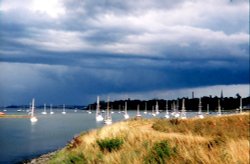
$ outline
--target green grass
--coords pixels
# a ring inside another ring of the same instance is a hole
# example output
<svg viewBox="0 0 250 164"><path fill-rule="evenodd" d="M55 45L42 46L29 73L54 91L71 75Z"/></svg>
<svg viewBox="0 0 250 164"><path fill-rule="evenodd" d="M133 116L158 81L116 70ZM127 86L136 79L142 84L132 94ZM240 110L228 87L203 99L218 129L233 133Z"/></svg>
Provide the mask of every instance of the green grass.
<svg viewBox="0 0 250 164"><path fill-rule="evenodd" d="M151 149L147 155L144 162L145 164L149 164L156 163L161 164L166 163L166 162L171 156L176 154L177 152L177 150L175 146L174 148L170 147L170 146L167 140L162 140L162 141L154 143L153 147Z"/></svg>
<svg viewBox="0 0 250 164"><path fill-rule="evenodd" d="M119 138L104 138L106 139L101 139L96 141L98 145L102 151L107 151L109 152L120 149L121 145L122 147L123 141L123 140Z"/></svg>

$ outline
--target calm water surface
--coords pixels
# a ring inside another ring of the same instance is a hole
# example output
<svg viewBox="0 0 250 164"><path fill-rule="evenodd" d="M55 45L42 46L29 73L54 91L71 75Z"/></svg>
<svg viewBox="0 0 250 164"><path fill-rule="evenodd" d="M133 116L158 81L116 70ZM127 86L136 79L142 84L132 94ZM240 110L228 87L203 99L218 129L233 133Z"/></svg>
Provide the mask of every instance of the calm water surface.
<svg viewBox="0 0 250 164"><path fill-rule="evenodd" d="M36 115L39 121L32 125L29 119L21 118L4 118L0 119L0 163L16 163L25 160L30 159L45 153L56 150L63 147L76 135L82 132L99 127L103 126L102 122L100 123L95 121L95 113L89 114L84 111L80 111L76 112L68 110L66 115L61 115L61 110L55 111L54 115L49 114L45 115L39 114L43 111L38 109ZM114 122L123 120L123 114L115 113L111 115ZM16 110L11 110L9 108L6 114L27 114L25 111L16 113ZM134 111L129 111L130 117L134 117L137 113ZM197 114L193 112L188 112L187 115L188 117L192 117ZM148 118L152 117L150 114L146 115L141 112L142 116ZM162 112L156 117L164 117L165 113L166 112Z"/></svg>

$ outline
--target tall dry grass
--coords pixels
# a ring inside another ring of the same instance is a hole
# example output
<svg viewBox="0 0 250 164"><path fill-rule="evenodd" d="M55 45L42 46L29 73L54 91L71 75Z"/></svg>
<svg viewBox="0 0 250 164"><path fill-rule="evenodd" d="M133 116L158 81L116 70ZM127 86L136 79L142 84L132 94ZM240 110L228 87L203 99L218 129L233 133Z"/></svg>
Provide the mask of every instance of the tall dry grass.
<svg viewBox="0 0 250 164"><path fill-rule="evenodd" d="M49 163L103 163L122 164L135 163L133 164L148 163L153 160L149 158L157 159L162 157L157 157L157 153L151 150L160 142L164 140L168 142L171 155L167 158L163 157L163 161L158 163L201 163L212 164L217 163L221 164L228 163L239 163L248 164L249 160L249 112L248 114L216 117L210 117L203 119L174 120L156 119L132 119L128 121L121 122L95 130L87 132L73 139L65 148L55 155ZM109 138L120 138L123 140L123 144L120 149L111 152L103 151L100 149L96 141L102 139L106 139Z"/></svg>

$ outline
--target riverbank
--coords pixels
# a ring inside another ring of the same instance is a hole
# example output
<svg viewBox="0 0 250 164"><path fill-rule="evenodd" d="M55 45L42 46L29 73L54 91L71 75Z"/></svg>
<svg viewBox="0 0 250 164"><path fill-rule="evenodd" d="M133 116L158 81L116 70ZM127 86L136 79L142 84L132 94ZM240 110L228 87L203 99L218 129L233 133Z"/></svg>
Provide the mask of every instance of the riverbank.
<svg viewBox="0 0 250 164"><path fill-rule="evenodd" d="M39 157L35 158L31 160L29 160L26 162L21 162L24 164L42 164L49 163L49 162L56 154L57 153L61 150L56 150L58 151L51 152L43 155Z"/></svg>
<svg viewBox="0 0 250 164"><path fill-rule="evenodd" d="M249 159L249 113L230 115L217 117L213 116L202 119L195 118L183 120L175 119L165 120L167 119L132 119L94 130L83 133L71 141L66 147L59 151L47 154L31 161L30 163L158 163L222 163L248 163Z"/></svg>

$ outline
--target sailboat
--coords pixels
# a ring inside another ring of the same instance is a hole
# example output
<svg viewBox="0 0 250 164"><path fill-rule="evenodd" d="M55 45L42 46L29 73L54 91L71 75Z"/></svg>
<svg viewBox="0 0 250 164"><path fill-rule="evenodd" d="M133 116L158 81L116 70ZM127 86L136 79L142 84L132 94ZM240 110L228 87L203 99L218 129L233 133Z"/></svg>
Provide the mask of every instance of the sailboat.
<svg viewBox="0 0 250 164"><path fill-rule="evenodd" d="M90 104L89 109L87 112L90 114L92 113L91 107L92 108Z"/></svg>
<svg viewBox="0 0 250 164"><path fill-rule="evenodd" d="M145 102L145 107L144 114L147 114L147 102Z"/></svg>
<svg viewBox="0 0 250 164"><path fill-rule="evenodd" d="M118 112L120 115L121 111L121 105L119 105L118 108Z"/></svg>
<svg viewBox="0 0 250 164"><path fill-rule="evenodd" d="M177 108L178 104L176 107L175 101L174 103L173 101L172 107L172 111L171 115L172 115L176 118L178 118L180 115ZM177 105L178 103L178 102L177 100Z"/></svg>
<svg viewBox="0 0 250 164"><path fill-rule="evenodd" d="M209 104L207 104L207 111L206 115L209 115Z"/></svg>
<svg viewBox="0 0 250 164"><path fill-rule="evenodd" d="M113 107L113 105L111 105L111 114L114 114Z"/></svg>
<svg viewBox="0 0 250 164"><path fill-rule="evenodd" d="M168 108L168 101L166 101L166 111L165 118L170 118Z"/></svg>
<svg viewBox="0 0 250 164"><path fill-rule="evenodd" d="M30 121L33 122L37 122L38 121L37 116L36 118L34 114L35 106L35 99L33 98L32 100L31 113Z"/></svg>
<svg viewBox="0 0 250 164"><path fill-rule="evenodd" d="M240 105L239 108L241 114L242 112L242 98L240 96Z"/></svg>
<svg viewBox="0 0 250 164"><path fill-rule="evenodd" d="M179 106L179 99L177 99L177 102L175 110L175 118L176 118L180 117Z"/></svg>
<svg viewBox="0 0 250 164"><path fill-rule="evenodd" d="M66 114L65 108L65 104L63 104L63 109L62 114Z"/></svg>
<svg viewBox="0 0 250 164"><path fill-rule="evenodd" d="M137 108L137 112L136 117L141 117L140 110L140 105L138 103Z"/></svg>
<svg viewBox="0 0 250 164"><path fill-rule="evenodd" d="M200 118L204 118L203 114L202 113L202 108L201 97L199 100L198 110L198 114L197 117Z"/></svg>
<svg viewBox="0 0 250 164"><path fill-rule="evenodd" d="M174 103L175 102L171 103L171 115L174 116L175 114L175 108L174 110L175 106L174 108Z"/></svg>
<svg viewBox="0 0 250 164"><path fill-rule="evenodd" d="M159 113L159 108L158 101L156 101L155 110L155 114L158 115Z"/></svg>
<svg viewBox="0 0 250 164"><path fill-rule="evenodd" d="M182 101L182 105L181 114L180 115L181 119L186 119L187 118L186 115L185 104L185 100L183 97Z"/></svg>
<svg viewBox="0 0 250 164"><path fill-rule="evenodd" d="M44 111L41 113L45 115L47 114L46 109L46 104L44 104Z"/></svg>
<svg viewBox="0 0 250 164"><path fill-rule="evenodd" d="M124 118L127 119L129 118L129 116L127 112L127 102L125 101L124 114Z"/></svg>
<svg viewBox="0 0 250 164"><path fill-rule="evenodd" d="M32 103L29 103L29 109L27 110L28 114L28 115L32 115L31 114Z"/></svg>
<svg viewBox="0 0 250 164"><path fill-rule="evenodd" d="M107 106L106 115L104 120L104 124L108 124L106 125L112 124L112 119L109 109L109 98L108 96Z"/></svg>
<svg viewBox="0 0 250 164"><path fill-rule="evenodd" d="M155 118L156 114L154 110L154 106L152 106L152 116L154 116Z"/></svg>
<svg viewBox="0 0 250 164"><path fill-rule="evenodd" d="M221 116L221 112L220 99L218 99L218 109L217 116Z"/></svg>
<svg viewBox="0 0 250 164"><path fill-rule="evenodd" d="M50 104L50 114L54 114L53 110L52 109L52 104Z"/></svg>
<svg viewBox="0 0 250 164"><path fill-rule="evenodd" d="M97 100L96 111L96 121L103 121L103 117L100 111L100 101L99 96L97 96Z"/></svg>

